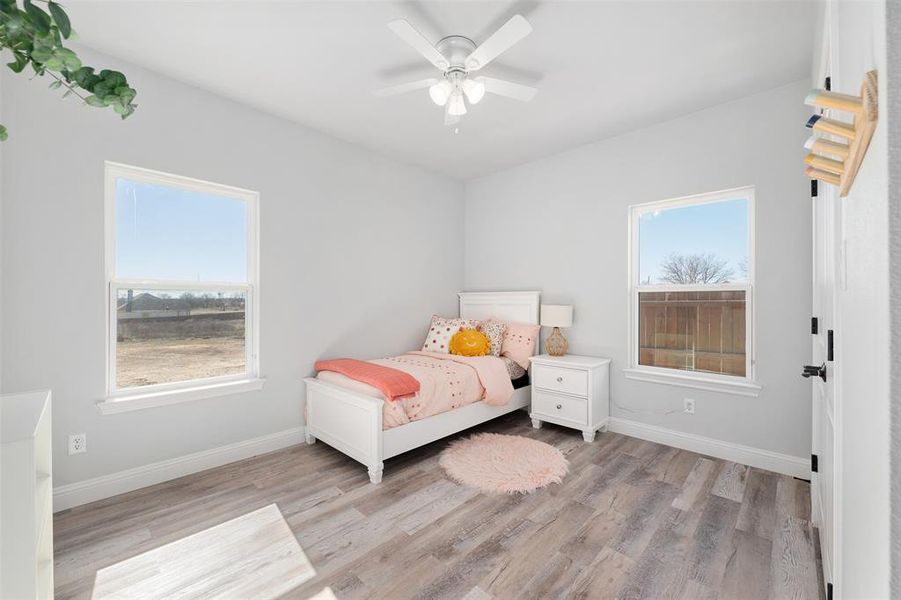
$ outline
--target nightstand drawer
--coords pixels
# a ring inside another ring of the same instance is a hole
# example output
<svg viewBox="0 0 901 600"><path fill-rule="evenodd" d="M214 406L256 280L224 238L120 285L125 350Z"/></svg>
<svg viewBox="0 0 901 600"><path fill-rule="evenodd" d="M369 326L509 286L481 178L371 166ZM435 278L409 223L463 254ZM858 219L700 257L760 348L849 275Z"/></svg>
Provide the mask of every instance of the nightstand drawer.
<svg viewBox="0 0 901 600"><path fill-rule="evenodd" d="M588 396L588 371L556 367L539 364L534 364L532 373L533 385L540 388L582 396Z"/></svg>
<svg viewBox="0 0 901 600"><path fill-rule="evenodd" d="M532 394L532 413L564 419L574 423L587 424L587 400L583 398L578 398L545 392L533 389Z"/></svg>

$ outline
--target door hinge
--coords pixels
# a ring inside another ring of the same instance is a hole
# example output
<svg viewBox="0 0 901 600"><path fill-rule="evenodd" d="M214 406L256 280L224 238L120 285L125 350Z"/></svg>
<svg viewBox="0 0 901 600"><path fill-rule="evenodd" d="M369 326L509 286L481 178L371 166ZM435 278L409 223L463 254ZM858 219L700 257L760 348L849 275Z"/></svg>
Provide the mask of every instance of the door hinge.
<svg viewBox="0 0 901 600"><path fill-rule="evenodd" d="M826 584L826 599L829 600L833 600L833 584L830 582Z"/></svg>
<svg viewBox="0 0 901 600"><path fill-rule="evenodd" d="M818 471L818 456L812 453L811 458L811 471L815 473L819 472Z"/></svg>
<svg viewBox="0 0 901 600"><path fill-rule="evenodd" d="M826 91L831 91L831 77L827 76L825 79L824 83L824 87Z"/></svg>
<svg viewBox="0 0 901 600"><path fill-rule="evenodd" d="M834 337L833 332L831 329L827 331L827 361L831 362L834 361L834 346L833 339Z"/></svg>
<svg viewBox="0 0 901 600"><path fill-rule="evenodd" d="M818 334L818 318L816 317L812 317L811 320L811 334L814 335Z"/></svg>
<svg viewBox="0 0 901 600"><path fill-rule="evenodd" d="M814 179L812 179L810 183L811 185L811 189L810 194L812 198L814 198L818 196L818 180Z"/></svg>

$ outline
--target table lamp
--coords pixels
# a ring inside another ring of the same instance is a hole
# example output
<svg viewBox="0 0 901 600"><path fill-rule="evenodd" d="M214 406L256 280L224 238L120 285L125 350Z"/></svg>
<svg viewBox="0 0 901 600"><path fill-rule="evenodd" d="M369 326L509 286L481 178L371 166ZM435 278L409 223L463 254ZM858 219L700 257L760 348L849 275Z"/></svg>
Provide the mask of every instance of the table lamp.
<svg viewBox="0 0 901 600"><path fill-rule="evenodd" d="M573 320L573 309L572 305L541 305L541 311L540 322L541 326L549 327L553 327L553 331L547 339L545 343L545 349L547 353L552 356L565 356L568 350L568 344L566 339L560 331L560 327L571 327Z"/></svg>

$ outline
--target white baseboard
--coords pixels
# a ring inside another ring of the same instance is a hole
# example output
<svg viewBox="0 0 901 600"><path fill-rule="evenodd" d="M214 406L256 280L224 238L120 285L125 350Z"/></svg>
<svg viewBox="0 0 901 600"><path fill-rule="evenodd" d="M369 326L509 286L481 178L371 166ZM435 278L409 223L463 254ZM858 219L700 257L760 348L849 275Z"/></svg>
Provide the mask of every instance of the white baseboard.
<svg viewBox="0 0 901 600"><path fill-rule="evenodd" d="M55 487L53 493L53 505L56 512L152 485L261 454L298 444L304 440L304 427L297 427L291 429L155 463L70 484Z"/></svg>
<svg viewBox="0 0 901 600"><path fill-rule="evenodd" d="M784 454L664 428L627 419L611 417L608 427L610 431L687 450L698 453L787 475L804 479L810 479L810 463L809 459Z"/></svg>

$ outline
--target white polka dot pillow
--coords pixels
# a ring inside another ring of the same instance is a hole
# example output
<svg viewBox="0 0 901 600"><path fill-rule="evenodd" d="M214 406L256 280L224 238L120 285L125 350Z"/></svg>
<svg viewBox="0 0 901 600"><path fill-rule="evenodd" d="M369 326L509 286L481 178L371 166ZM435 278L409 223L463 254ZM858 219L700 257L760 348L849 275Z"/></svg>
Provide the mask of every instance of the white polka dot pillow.
<svg viewBox="0 0 901 600"><path fill-rule="evenodd" d="M428 333L421 350L440 353L449 353L449 345L451 337L463 328L474 329L478 327L479 321L470 319L446 318L437 315L433 315Z"/></svg>
<svg viewBox="0 0 901 600"><path fill-rule="evenodd" d="M489 338L490 344L490 355L495 356L500 356L503 344L506 325L503 321L488 320L480 323L479 330Z"/></svg>

